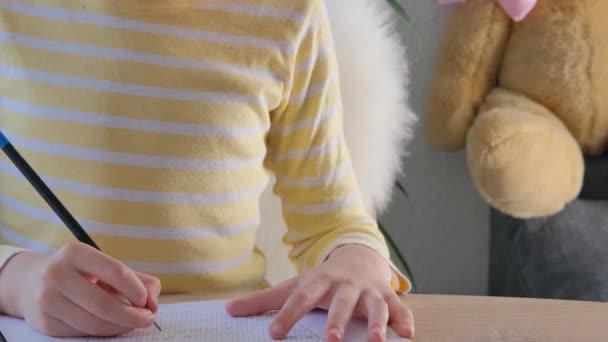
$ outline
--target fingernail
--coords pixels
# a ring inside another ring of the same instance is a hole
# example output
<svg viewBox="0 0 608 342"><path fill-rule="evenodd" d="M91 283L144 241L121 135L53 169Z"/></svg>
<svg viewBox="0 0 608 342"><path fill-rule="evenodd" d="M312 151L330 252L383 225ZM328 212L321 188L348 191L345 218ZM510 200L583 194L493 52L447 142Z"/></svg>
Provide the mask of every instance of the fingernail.
<svg viewBox="0 0 608 342"><path fill-rule="evenodd" d="M282 327L276 324L271 327L271 335L274 337L283 337L284 335L284 331Z"/></svg>
<svg viewBox="0 0 608 342"><path fill-rule="evenodd" d="M337 328L332 328L329 333L333 336L339 341L343 340L342 339L342 332L341 330Z"/></svg>
<svg viewBox="0 0 608 342"><path fill-rule="evenodd" d="M414 329L411 327L407 325L403 325L402 327L401 325L401 330L403 331L406 336L403 337L413 337L414 335Z"/></svg>
<svg viewBox="0 0 608 342"><path fill-rule="evenodd" d="M399 331L407 332L412 330L411 329L410 325L406 324L400 324L396 327L400 330Z"/></svg>
<svg viewBox="0 0 608 342"><path fill-rule="evenodd" d="M373 336L380 339L381 341L385 341L386 337L386 334L384 330L380 329L376 330L375 329L372 333Z"/></svg>

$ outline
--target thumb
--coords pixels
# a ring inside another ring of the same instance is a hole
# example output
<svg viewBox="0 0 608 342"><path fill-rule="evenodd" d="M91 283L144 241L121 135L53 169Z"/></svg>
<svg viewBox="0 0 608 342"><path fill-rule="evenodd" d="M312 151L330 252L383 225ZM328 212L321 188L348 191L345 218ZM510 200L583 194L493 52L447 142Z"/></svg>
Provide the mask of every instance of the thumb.
<svg viewBox="0 0 608 342"><path fill-rule="evenodd" d="M147 291L147 299L145 307L152 311L154 313L156 313L158 309L158 298L161 292L161 283L159 279L153 276L144 273L136 272L137 277L141 280L145 287Z"/></svg>
<svg viewBox="0 0 608 342"><path fill-rule="evenodd" d="M238 299L233 300L227 303L226 309L229 314L233 316L249 316L261 314L276 310L280 310L297 284L297 277L286 281L274 287L256 292Z"/></svg>

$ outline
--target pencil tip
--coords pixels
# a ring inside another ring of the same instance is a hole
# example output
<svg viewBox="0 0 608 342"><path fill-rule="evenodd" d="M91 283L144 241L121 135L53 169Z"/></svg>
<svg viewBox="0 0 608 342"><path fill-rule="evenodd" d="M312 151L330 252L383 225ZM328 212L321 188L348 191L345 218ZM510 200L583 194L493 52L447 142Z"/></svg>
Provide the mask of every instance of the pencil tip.
<svg viewBox="0 0 608 342"><path fill-rule="evenodd" d="M154 325L158 330L162 332L162 330L158 323L156 321L153 323Z"/></svg>

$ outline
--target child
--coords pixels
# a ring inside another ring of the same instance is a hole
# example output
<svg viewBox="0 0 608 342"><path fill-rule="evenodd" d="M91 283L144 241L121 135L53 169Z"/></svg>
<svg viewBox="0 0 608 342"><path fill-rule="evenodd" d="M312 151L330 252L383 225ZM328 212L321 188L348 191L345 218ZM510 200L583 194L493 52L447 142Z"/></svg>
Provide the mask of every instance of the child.
<svg viewBox="0 0 608 342"><path fill-rule="evenodd" d="M274 288L265 289L227 304L228 313L239 316L279 310L268 333L274 338L283 338L305 313L317 307L328 309L327 340L338 342L352 313L368 318L370 341L383 341L389 319L399 334L409 338L413 333L413 317L396 293L409 291L409 282L391 266L382 236L362 205L343 138L338 68L323 0L0 0L0 126L107 254L73 241L68 231L5 158L0 160L0 312L24 318L33 329L54 336L113 335L152 324L162 281L163 293L251 290L262 288L265 260L253 243L259 217L259 197L268 183L267 169L277 176L276 192L282 199L285 219L290 229L284 240L292 246L291 255L301 275ZM129 306L118 298L119 293L133 303Z"/></svg>

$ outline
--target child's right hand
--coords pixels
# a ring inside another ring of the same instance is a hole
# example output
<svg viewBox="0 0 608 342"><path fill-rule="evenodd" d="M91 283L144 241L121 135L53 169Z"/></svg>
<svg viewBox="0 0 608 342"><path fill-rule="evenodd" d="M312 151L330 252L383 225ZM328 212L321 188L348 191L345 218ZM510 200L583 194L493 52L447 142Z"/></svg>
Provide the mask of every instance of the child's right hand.
<svg viewBox="0 0 608 342"><path fill-rule="evenodd" d="M0 307L5 313L18 317L23 317L33 329L44 334L59 337L92 335L99 336L110 336L124 333L137 328L145 328L153 324L155 314L158 308L158 298L160 291L160 281L155 277L135 272L116 260L91 247L81 243L70 243L51 256L46 256L28 252L19 253L10 260L0 272ZM131 303L126 303L125 298Z"/></svg>

